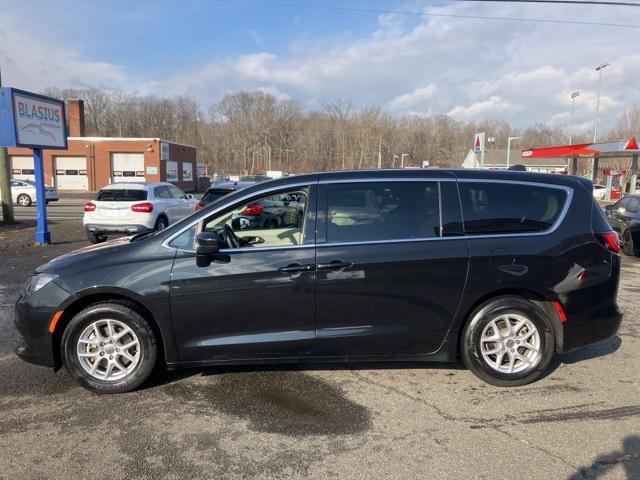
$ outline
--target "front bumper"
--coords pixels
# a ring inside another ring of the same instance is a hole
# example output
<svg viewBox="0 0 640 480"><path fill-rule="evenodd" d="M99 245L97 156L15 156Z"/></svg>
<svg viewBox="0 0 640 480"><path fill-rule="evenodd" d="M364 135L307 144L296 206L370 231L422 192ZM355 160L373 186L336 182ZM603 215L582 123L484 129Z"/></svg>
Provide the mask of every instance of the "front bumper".
<svg viewBox="0 0 640 480"><path fill-rule="evenodd" d="M130 235L147 232L153 230L145 225L138 224L120 225L98 224L86 224L85 227L87 233L92 234L117 233L122 233Z"/></svg>
<svg viewBox="0 0 640 480"><path fill-rule="evenodd" d="M49 324L53 316L60 307L70 299L71 295L53 282L51 282L29 296L21 296L15 306L15 318L14 322L22 340L15 350L18 357L27 362L38 365L56 368L59 366L56 360L57 356L54 350L54 335L48 331Z"/></svg>

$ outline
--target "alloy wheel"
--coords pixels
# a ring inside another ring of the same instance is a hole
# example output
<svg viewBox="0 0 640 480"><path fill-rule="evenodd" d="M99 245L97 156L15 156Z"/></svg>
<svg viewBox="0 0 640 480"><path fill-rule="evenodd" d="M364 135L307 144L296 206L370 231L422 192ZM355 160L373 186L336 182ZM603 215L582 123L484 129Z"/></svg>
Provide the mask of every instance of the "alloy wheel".
<svg viewBox="0 0 640 480"><path fill-rule="evenodd" d="M519 314L503 314L495 318L486 325L482 332L480 339L480 351L485 362L495 371L509 374L521 372L536 365L540 360L541 339L537 327L526 317Z"/></svg>
<svg viewBox="0 0 640 480"><path fill-rule="evenodd" d="M77 344L77 356L82 367L91 377L104 381L116 381L124 378L134 371L140 361L141 356L140 345L138 338L132 329L120 321L112 319L101 319L88 325L79 336Z"/></svg>

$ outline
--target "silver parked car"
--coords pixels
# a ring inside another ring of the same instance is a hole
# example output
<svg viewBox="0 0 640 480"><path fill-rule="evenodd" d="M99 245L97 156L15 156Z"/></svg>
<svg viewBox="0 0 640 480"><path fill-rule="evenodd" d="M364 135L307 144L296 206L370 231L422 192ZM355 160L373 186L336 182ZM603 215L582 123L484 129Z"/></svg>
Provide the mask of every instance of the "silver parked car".
<svg viewBox="0 0 640 480"><path fill-rule="evenodd" d="M36 183L30 180L22 180L10 179L11 195L14 203L21 206L26 207L30 206L36 202ZM46 203L59 200L57 189L54 187L45 186L45 195Z"/></svg>

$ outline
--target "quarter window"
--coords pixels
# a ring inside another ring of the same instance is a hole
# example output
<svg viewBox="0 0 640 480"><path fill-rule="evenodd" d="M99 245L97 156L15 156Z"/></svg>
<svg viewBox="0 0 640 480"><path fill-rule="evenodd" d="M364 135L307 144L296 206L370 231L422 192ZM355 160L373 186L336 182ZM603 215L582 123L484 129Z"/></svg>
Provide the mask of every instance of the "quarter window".
<svg viewBox="0 0 640 480"><path fill-rule="evenodd" d="M567 195L564 190L534 185L493 182L460 182L460 194L464 220L464 228L466 233L471 235L488 234L539 232L549 229L558 218L565 204Z"/></svg>
<svg viewBox="0 0 640 480"><path fill-rule="evenodd" d="M327 242L359 242L436 237L440 235L440 223L438 182L373 182L369 183L340 183L327 185Z"/></svg>

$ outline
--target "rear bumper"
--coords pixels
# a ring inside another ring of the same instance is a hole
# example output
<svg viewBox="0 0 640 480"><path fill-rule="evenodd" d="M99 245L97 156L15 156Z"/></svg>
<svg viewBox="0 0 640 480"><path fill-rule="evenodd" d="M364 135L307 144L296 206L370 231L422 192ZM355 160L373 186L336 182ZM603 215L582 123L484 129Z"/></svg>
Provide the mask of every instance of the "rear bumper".
<svg viewBox="0 0 640 480"><path fill-rule="evenodd" d="M131 235L145 232L153 230L145 225L139 224L117 225L99 224L86 224L85 227L87 233L91 234L114 233L122 233Z"/></svg>
<svg viewBox="0 0 640 480"><path fill-rule="evenodd" d="M620 255L610 254L611 264L608 278L603 282L597 282L585 288L581 288L560 296L559 300L563 305L567 319L562 325L562 337L558 345L558 351L565 352L613 337L618 331L622 321L623 313L616 304L620 272Z"/></svg>
<svg viewBox="0 0 640 480"><path fill-rule="evenodd" d="M563 335L560 351L565 352L610 338L617 334L623 318L623 314L616 305L612 305L606 309L601 310L586 318L582 318L578 320L569 318L563 325Z"/></svg>

